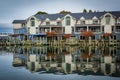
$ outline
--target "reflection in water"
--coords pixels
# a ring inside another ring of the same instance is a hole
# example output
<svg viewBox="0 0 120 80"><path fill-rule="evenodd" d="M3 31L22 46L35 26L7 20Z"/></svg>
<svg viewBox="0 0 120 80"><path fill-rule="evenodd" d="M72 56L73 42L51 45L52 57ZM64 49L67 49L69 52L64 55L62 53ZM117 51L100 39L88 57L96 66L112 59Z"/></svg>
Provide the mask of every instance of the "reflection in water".
<svg viewBox="0 0 120 80"><path fill-rule="evenodd" d="M17 47L11 48L11 51L14 51L13 58L13 66L16 67L24 66L25 67L32 72L38 72L41 74L46 73L63 74L67 74L76 73L82 75L107 75L111 76L120 77L120 50L119 48L111 47L105 47L101 48L93 47L72 47L68 46L62 47L51 47L45 46L43 47Z"/></svg>

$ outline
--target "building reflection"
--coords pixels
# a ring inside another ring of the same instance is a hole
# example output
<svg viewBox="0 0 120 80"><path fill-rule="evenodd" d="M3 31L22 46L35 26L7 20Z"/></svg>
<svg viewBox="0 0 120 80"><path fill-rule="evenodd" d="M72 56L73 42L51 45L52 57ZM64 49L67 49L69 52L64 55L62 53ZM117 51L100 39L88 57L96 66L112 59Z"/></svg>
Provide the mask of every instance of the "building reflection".
<svg viewBox="0 0 120 80"><path fill-rule="evenodd" d="M115 76L119 76L120 74L120 50L119 48L111 47L104 47L100 48L96 47L74 47L70 46L60 47L51 47L46 46L42 47L15 47L13 57L13 66L16 67L24 66L25 67L32 72L40 72L41 74L44 73L50 73L59 74L57 73L64 74L69 74L76 73L82 75L102 75Z"/></svg>

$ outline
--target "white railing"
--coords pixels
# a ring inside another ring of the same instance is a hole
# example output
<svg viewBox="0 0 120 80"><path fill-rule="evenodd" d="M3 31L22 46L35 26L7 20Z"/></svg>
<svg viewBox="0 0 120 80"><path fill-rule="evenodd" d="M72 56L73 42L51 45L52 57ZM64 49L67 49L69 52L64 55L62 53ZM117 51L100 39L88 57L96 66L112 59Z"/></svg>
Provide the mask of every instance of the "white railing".
<svg viewBox="0 0 120 80"><path fill-rule="evenodd" d="M0 36L8 36L12 33L0 33Z"/></svg>

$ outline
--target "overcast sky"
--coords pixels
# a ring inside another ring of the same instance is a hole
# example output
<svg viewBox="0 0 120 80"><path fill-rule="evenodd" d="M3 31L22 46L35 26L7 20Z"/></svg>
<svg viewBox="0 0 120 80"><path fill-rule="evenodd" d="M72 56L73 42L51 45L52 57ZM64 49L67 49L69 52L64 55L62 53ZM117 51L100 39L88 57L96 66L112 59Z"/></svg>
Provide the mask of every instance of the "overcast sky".
<svg viewBox="0 0 120 80"><path fill-rule="evenodd" d="M76 12L82 12L82 11L84 8L89 9L102 11L106 10L104 11L120 11L120 0L0 0L0 24L6 23L11 24L14 19L25 19L32 15L33 15L39 11L44 11L50 13L57 13L61 11L61 10L65 10L70 11L75 13Z"/></svg>

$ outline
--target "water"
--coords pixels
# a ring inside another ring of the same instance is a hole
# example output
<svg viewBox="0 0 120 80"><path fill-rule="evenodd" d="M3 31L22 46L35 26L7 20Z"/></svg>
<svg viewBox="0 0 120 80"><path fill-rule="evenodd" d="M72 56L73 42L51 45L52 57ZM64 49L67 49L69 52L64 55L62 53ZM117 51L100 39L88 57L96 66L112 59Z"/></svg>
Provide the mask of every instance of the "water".
<svg viewBox="0 0 120 80"><path fill-rule="evenodd" d="M62 47L50 47L46 46L42 47L28 46L20 47L22 46L19 46L15 47L0 47L0 80L119 80L120 78L120 48L118 47L77 47L79 46L73 47L68 46Z"/></svg>
<svg viewBox="0 0 120 80"><path fill-rule="evenodd" d="M13 33L13 28L11 24L5 23L0 23L0 33L7 33L5 32L9 33Z"/></svg>

